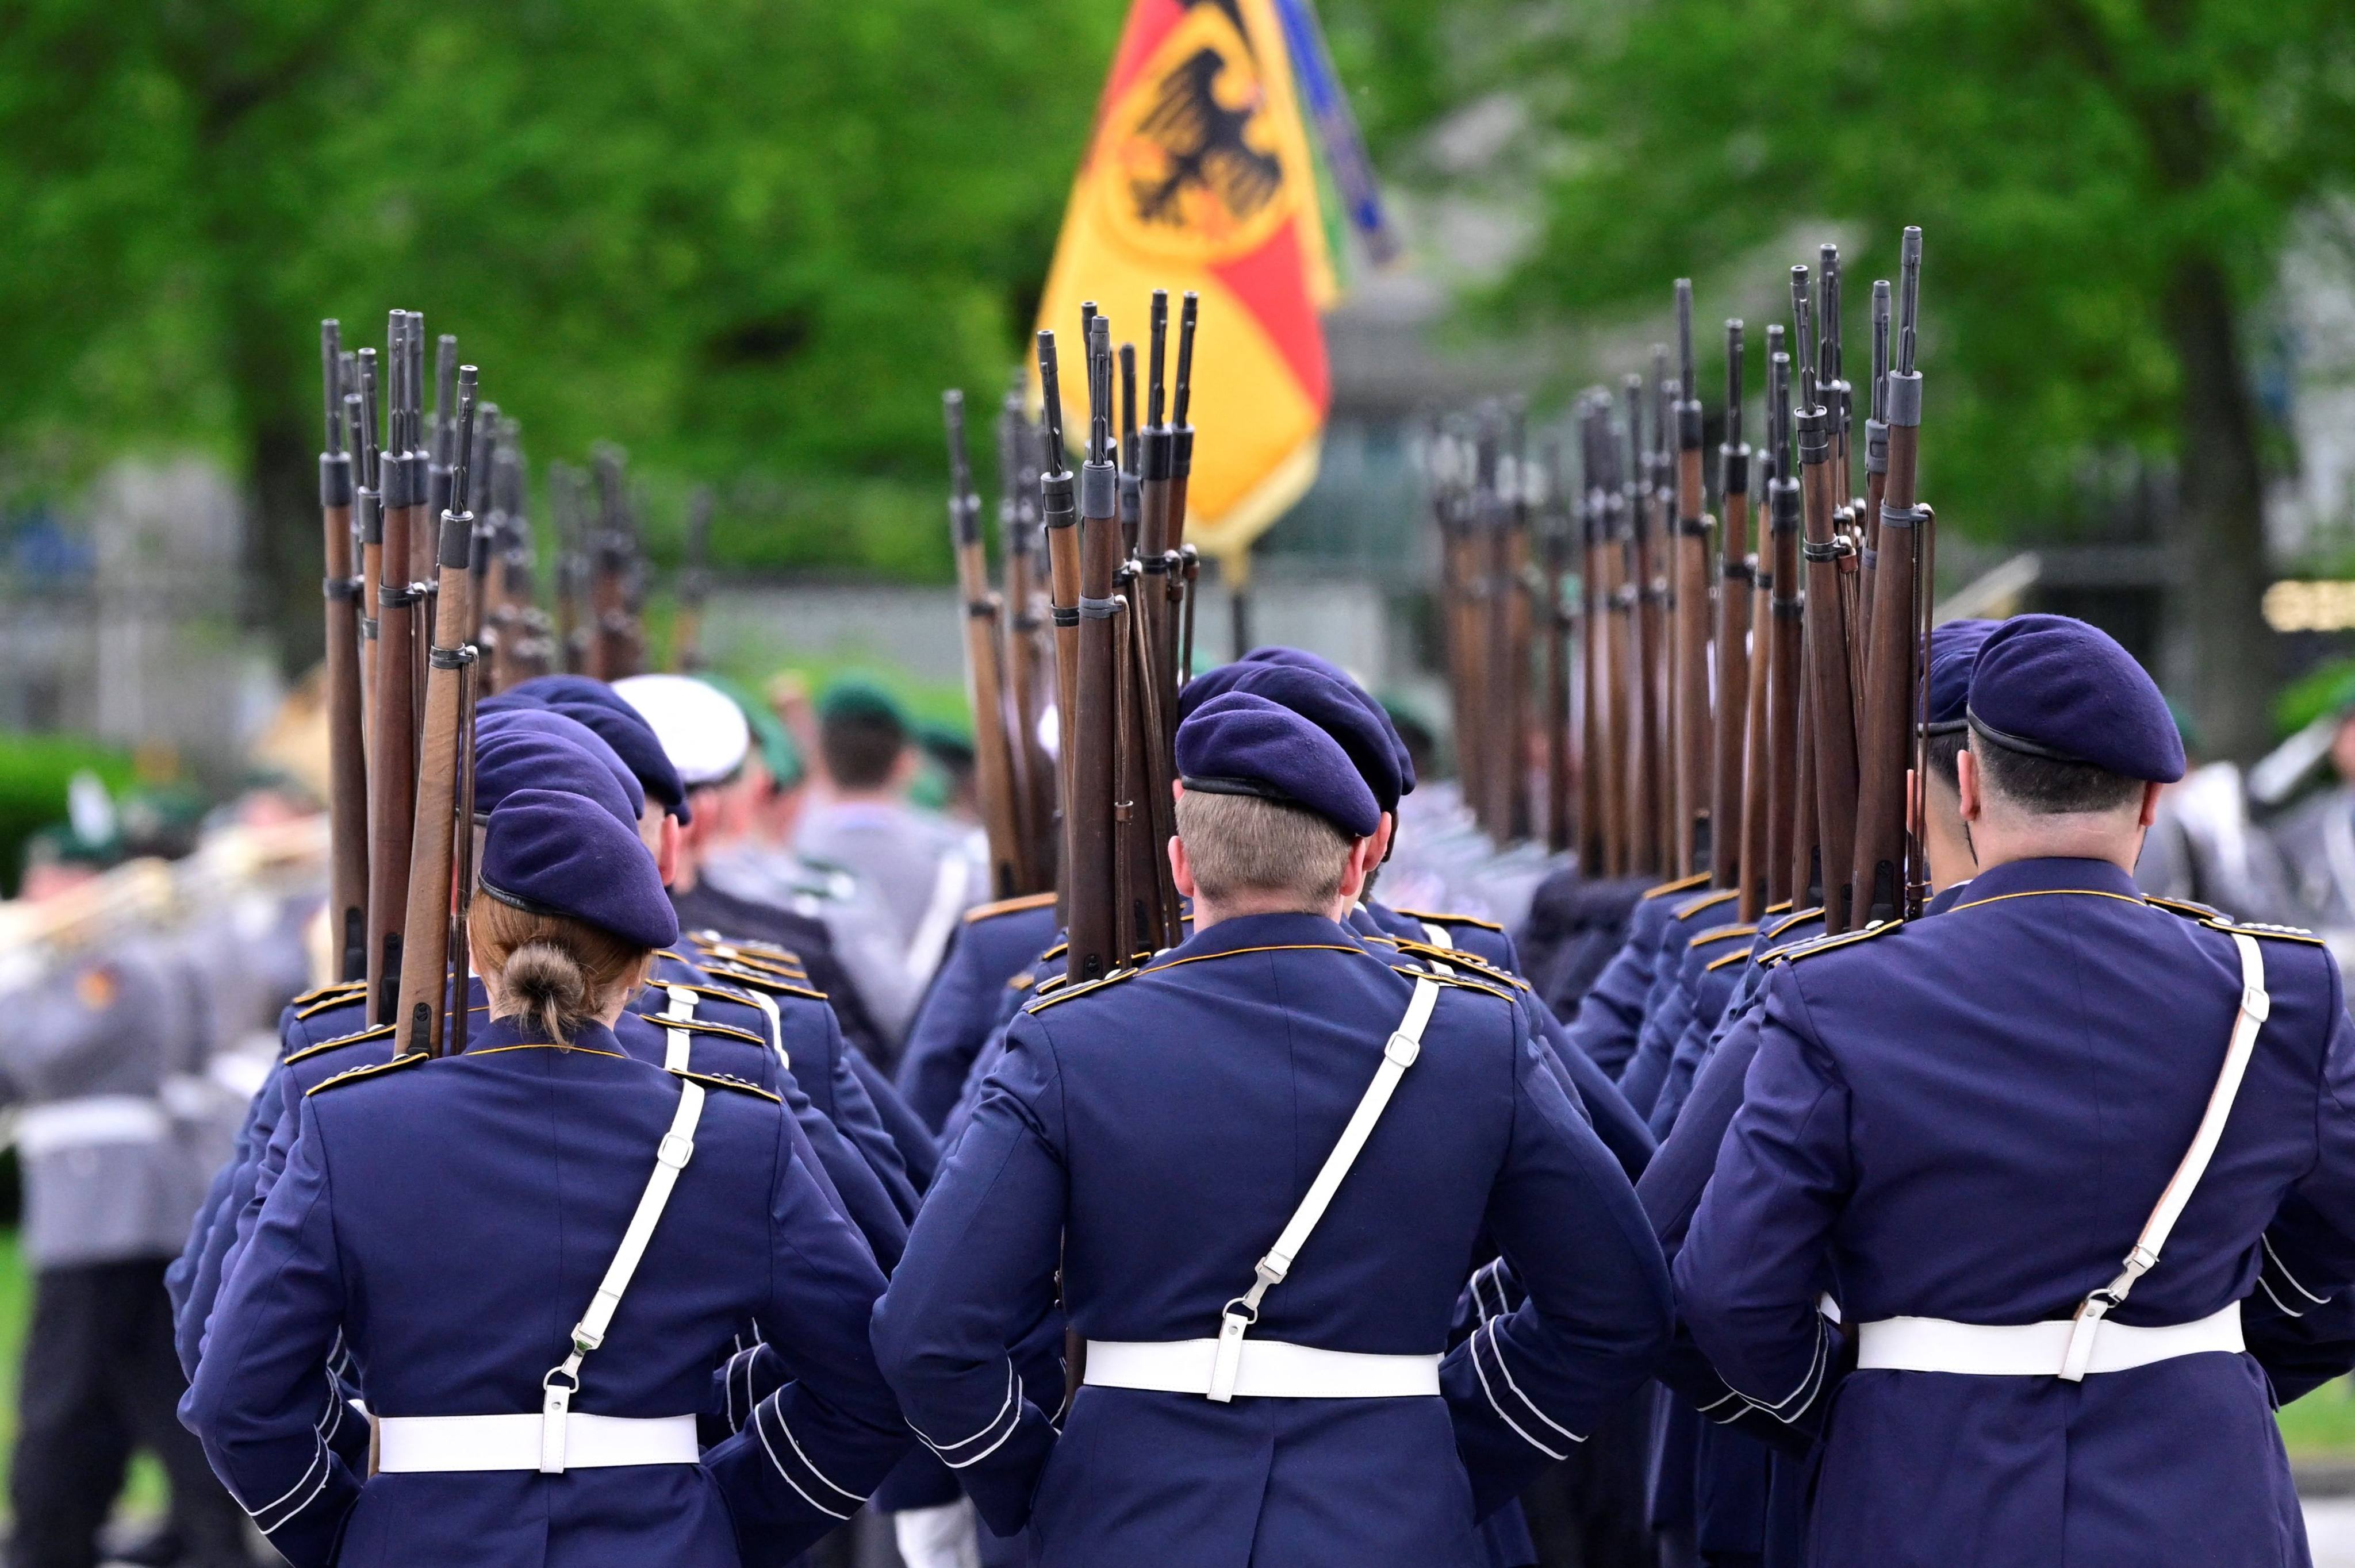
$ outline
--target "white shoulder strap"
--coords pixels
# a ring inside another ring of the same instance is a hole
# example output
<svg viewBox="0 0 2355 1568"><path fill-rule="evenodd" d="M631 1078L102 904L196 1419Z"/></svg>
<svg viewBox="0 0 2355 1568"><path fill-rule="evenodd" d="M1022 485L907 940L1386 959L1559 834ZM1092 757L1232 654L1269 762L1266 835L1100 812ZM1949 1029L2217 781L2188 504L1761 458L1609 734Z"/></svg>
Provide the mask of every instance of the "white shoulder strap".
<svg viewBox="0 0 2355 1568"><path fill-rule="evenodd" d="M971 863L960 843L945 850L935 863L935 882L932 897L904 955L905 972L918 983L928 980L942 960L949 940L958 924L971 881Z"/></svg>
<svg viewBox="0 0 2355 1568"><path fill-rule="evenodd" d="M1433 946L1452 948L1455 945L1452 938L1452 934L1445 927L1428 921L1420 921L1421 925L1429 942Z"/></svg>
<svg viewBox="0 0 2355 1568"><path fill-rule="evenodd" d="M701 1084L682 1077L679 1105L671 1126L658 1146L655 1164L619 1246L588 1308L572 1331L570 1355L545 1375L540 1472L563 1473L570 1400L580 1389L579 1372L586 1354L599 1348L649 1244L679 1176L694 1152L693 1138L707 1095Z"/></svg>
<svg viewBox="0 0 2355 1568"><path fill-rule="evenodd" d="M2243 990L2223 1065L2195 1137L2129 1254L2121 1273L2107 1286L2090 1294L2078 1308L2060 1377L2069 1382L2083 1381L2090 1365L2098 1327L2107 1312L2124 1302L2136 1281L2155 1266L2173 1227L2200 1181L2219 1143L2270 1008L2262 952L2256 940L2244 933L2232 933L2240 954Z"/></svg>
<svg viewBox="0 0 2355 1568"><path fill-rule="evenodd" d="M1418 978L1404 1017L1385 1044L1381 1063L1335 1146L1273 1245L1255 1266L1255 1282L1246 1294L1229 1302L1223 1314L1208 1397L1221 1404L1232 1399L1245 1332L1256 1319L1259 1305L1269 1287L1283 1281L1366 1144L1406 1071L1419 1054L1422 1037L1433 1010L1440 988L1432 979Z"/></svg>
<svg viewBox="0 0 2355 1568"><path fill-rule="evenodd" d="M695 1019L696 993L683 986L673 985L666 988L668 1004L659 1016L662 1020L677 1021L666 1031L667 1038L665 1067L673 1072L685 1072L691 1065L691 1042L689 1031L677 1025Z"/></svg>

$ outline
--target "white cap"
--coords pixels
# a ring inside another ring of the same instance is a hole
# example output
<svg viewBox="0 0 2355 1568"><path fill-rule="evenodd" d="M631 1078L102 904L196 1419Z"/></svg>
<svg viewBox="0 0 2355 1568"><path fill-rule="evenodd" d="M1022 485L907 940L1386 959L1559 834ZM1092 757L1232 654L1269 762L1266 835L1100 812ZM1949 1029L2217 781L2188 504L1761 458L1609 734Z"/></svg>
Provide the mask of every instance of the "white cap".
<svg viewBox="0 0 2355 1568"><path fill-rule="evenodd" d="M685 787L690 789L724 781L741 768L748 751L751 735L746 718L735 702L710 685L689 676L650 673L615 682L613 688L648 723Z"/></svg>

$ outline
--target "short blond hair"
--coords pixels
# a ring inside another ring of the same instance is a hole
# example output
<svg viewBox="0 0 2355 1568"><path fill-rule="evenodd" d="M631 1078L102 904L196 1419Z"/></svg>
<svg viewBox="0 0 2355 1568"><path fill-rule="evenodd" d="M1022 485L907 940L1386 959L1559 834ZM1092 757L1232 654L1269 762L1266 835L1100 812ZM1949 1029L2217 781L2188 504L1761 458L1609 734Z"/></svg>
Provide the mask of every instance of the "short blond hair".
<svg viewBox="0 0 2355 1568"><path fill-rule="evenodd" d="M1177 800L1176 825L1199 891L1213 903L1245 895L1293 895L1303 912L1322 912L1338 895L1354 840L1320 816L1301 808L1255 796L1189 789Z"/></svg>

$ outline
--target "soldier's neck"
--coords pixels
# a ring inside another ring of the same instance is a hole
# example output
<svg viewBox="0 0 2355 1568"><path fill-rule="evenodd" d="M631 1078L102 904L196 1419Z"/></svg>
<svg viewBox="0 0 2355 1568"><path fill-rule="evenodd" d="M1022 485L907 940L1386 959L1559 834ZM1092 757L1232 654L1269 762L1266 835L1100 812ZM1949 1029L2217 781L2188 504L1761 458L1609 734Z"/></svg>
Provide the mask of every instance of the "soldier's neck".
<svg viewBox="0 0 2355 1568"><path fill-rule="evenodd" d="M1242 892L1227 900L1213 900L1198 890L1193 899L1193 927L1196 935L1225 920L1257 915L1284 914L1317 916L1339 923L1347 914L1351 900L1339 896L1322 907L1305 906L1298 894L1273 892Z"/></svg>

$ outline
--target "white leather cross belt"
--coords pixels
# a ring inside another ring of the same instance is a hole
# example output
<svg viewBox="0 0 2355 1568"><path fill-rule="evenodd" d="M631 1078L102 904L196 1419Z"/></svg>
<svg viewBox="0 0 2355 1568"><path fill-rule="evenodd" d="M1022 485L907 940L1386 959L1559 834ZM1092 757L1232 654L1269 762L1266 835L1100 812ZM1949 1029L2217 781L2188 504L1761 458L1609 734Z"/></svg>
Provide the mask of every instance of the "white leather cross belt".
<svg viewBox="0 0 2355 1568"><path fill-rule="evenodd" d="M378 1417L376 1424L377 1467L381 1474L541 1469L544 1414L534 1414L425 1417ZM699 1457L696 1417L623 1418L570 1412L565 1414L564 1466L567 1469L697 1463Z"/></svg>
<svg viewBox="0 0 2355 1568"><path fill-rule="evenodd" d="M1976 1325L1927 1318L1900 1317L1860 1325L1859 1370L1896 1370L2002 1376L2061 1376L2074 1321L2061 1319L2010 1326ZM2238 1302L2205 1319L2178 1325L2138 1327L2105 1319L2096 1326L2088 1373L2101 1373L2128 1370L2175 1358L2206 1352L2241 1352L2244 1346Z"/></svg>
<svg viewBox="0 0 2355 1568"><path fill-rule="evenodd" d="M1337 1351L1255 1338L1241 1342L1240 1365L1232 1393L1241 1397L1313 1398L1387 1398L1438 1395L1438 1355L1394 1355ZM1208 1395L1220 1340L1207 1339L1162 1342L1087 1341L1084 1381L1088 1385Z"/></svg>

